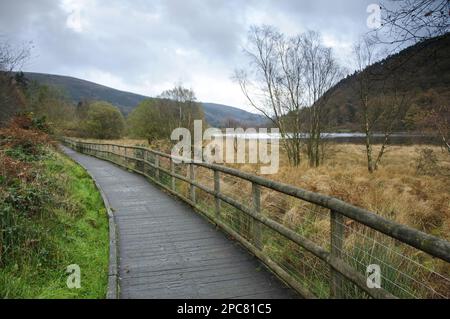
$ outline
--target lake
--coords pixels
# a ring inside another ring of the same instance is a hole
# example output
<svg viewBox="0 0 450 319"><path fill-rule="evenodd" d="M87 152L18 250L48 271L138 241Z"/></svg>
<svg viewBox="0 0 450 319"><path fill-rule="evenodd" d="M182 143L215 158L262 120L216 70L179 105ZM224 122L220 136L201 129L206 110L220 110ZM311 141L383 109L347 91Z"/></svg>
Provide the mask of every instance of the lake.
<svg viewBox="0 0 450 319"><path fill-rule="evenodd" d="M430 144L437 145L441 142L436 137L417 133L392 133L388 142L392 145L401 145L424 144ZM352 133L322 133L323 140L339 143L348 143L365 144L365 133L354 132ZM217 134L214 136L231 137L235 137L241 139L269 139L271 138L280 139L282 134L276 133L236 133L228 134L222 133L224 134ZM384 135L380 133L374 133L372 137L373 144L382 143L384 139ZM301 139L307 139L309 133L303 133Z"/></svg>

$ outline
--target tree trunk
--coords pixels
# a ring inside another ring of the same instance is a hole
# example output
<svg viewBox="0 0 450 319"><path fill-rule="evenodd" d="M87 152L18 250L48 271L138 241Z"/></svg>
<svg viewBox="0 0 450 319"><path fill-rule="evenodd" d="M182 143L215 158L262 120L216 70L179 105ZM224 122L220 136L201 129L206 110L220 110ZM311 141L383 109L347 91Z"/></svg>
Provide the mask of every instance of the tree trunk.
<svg viewBox="0 0 450 319"><path fill-rule="evenodd" d="M375 172L374 171L373 162L372 152L371 135L369 123L368 118L366 113L365 117L366 117L365 121L365 125L366 145L367 161L368 167L368 171L371 173Z"/></svg>

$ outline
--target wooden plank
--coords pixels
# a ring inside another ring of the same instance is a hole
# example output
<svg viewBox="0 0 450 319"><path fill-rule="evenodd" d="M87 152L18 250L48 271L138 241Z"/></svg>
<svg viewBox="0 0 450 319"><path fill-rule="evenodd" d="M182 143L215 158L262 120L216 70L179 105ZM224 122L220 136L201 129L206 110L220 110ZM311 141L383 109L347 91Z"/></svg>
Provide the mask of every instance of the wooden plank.
<svg viewBox="0 0 450 319"><path fill-rule="evenodd" d="M98 179L111 203L119 231L120 279L120 297L125 298L211 298L215 297L236 298L243 295L261 298L290 298L299 296L264 268L258 260L195 212L189 206L174 199L158 188L150 184L141 176L125 171L113 164L89 156L73 153L71 157L87 166Z"/></svg>

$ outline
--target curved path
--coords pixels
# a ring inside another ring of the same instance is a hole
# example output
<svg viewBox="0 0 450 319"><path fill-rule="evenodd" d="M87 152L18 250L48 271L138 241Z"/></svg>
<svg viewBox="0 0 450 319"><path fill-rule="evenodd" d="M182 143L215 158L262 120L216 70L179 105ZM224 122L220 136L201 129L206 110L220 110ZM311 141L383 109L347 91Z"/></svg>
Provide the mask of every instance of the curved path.
<svg viewBox="0 0 450 319"><path fill-rule="evenodd" d="M119 235L119 284L120 298L297 298L295 292L282 283L259 262L238 244L230 239L187 205L167 194L148 182L144 177L129 172L111 163L89 156L81 154L64 147L66 154L87 168L104 192L114 213Z"/></svg>

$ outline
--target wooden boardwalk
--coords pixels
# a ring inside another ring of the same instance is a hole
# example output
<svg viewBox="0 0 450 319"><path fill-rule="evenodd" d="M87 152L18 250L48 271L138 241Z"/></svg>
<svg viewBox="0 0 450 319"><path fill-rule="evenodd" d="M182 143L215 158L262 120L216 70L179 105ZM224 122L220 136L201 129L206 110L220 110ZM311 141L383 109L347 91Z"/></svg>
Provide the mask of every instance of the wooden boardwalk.
<svg viewBox="0 0 450 319"><path fill-rule="evenodd" d="M298 298L297 294L274 276L257 260L238 244L230 239L187 205L179 201L148 182L144 177L129 172L111 163L89 156L81 154L64 147L66 153L89 170L103 190L114 212L119 235L119 284L120 298Z"/></svg>

